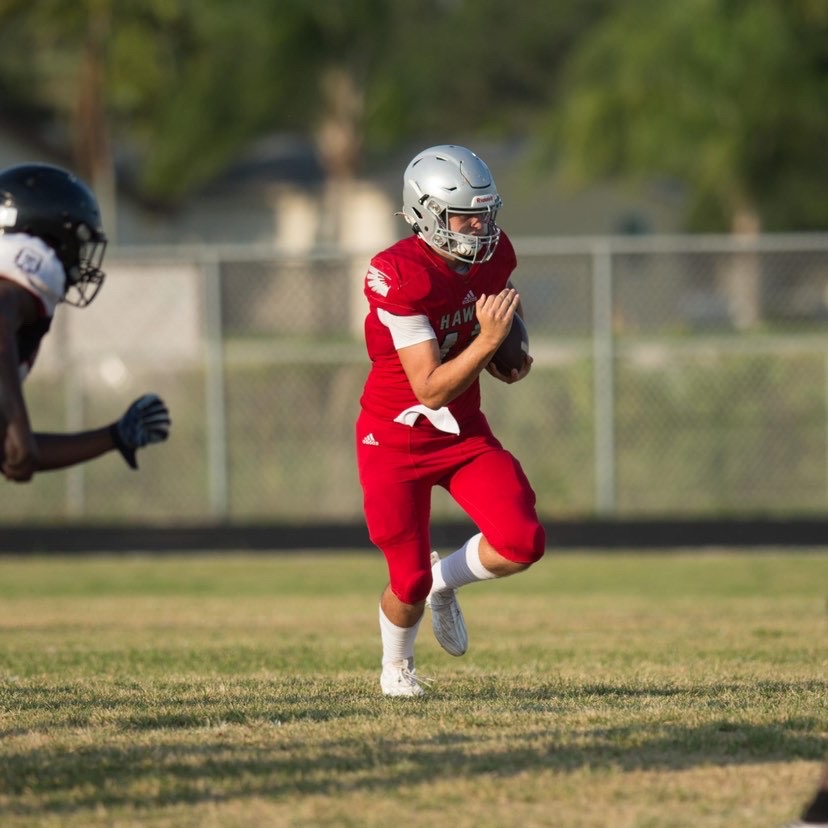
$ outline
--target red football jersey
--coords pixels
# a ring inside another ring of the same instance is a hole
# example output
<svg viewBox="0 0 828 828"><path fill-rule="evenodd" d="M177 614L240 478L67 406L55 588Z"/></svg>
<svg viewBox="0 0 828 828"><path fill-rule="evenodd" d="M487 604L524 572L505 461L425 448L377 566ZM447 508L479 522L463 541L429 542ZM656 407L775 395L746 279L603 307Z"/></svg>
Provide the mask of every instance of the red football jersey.
<svg viewBox="0 0 828 828"><path fill-rule="evenodd" d="M506 233L502 233L497 247L490 261L473 265L467 273L461 275L416 235L409 236L376 255L371 261L364 288L370 309L365 321L365 340L372 366L360 401L364 410L377 417L392 420L409 407L419 404L401 364L389 329L377 316L380 309L397 316L425 315L435 333L443 361L453 358L467 347L479 330L474 305L481 294L491 295L504 290L516 265L514 249ZM461 427L480 410L479 378L447 407Z"/></svg>

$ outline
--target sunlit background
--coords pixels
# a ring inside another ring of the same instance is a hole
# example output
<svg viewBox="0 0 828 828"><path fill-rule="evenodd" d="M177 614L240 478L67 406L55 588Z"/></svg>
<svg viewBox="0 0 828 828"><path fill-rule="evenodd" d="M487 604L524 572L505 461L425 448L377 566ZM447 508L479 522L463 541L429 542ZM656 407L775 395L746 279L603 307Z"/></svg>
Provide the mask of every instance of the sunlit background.
<svg viewBox="0 0 828 828"><path fill-rule="evenodd" d="M90 309L62 308L25 391L37 430L75 430L115 419L136 394L157 390L170 404L175 427L168 445L141 453L139 475L114 456L22 486L5 486L0 522L107 521L137 523L362 520L352 442L359 395L368 367L361 336L361 279L371 255L407 232L399 217L403 168L417 150L440 142L467 144L489 163L504 201L499 221L518 249L517 285L523 298L535 362L531 378L515 387L484 383L484 405L501 439L521 459L537 491L542 516L637 516L798 515L824 512L828 503L828 356L823 333L828 310L828 5L818 0L567 0L474 0L245 0L145 0L0 0L0 167L41 160L75 169L98 193L109 239L106 286ZM436 496L435 518L455 516L455 506Z"/></svg>

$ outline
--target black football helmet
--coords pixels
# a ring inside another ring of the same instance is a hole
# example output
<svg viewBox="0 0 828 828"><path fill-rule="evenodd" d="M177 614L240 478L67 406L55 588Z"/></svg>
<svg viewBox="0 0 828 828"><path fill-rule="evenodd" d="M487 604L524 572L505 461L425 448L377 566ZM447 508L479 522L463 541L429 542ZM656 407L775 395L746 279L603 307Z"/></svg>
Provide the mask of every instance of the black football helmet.
<svg viewBox="0 0 828 828"><path fill-rule="evenodd" d="M67 280L63 301L79 307L88 305L100 289L105 275L101 269L107 241L103 231L99 207L93 192L73 174L62 168L45 164L33 163L16 166L0 171L0 233L26 233L41 239L54 249L65 270Z"/></svg>

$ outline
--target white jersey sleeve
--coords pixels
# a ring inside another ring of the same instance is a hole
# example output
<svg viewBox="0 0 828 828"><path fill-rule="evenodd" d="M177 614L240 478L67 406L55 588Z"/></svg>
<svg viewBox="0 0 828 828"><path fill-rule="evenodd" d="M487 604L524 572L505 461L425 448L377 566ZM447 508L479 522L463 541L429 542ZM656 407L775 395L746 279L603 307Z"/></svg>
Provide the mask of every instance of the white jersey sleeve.
<svg viewBox="0 0 828 828"><path fill-rule="evenodd" d="M392 314L384 309L379 308L377 312L378 318L390 331L395 348L399 349L437 338L427 316L423 315L400 316Z"/></svg>
<svg viewBox="0 0 828 828"><path fill-rule="evenodd" d="M52 317L58 304L64 296L66 278L64 269L54 250L41 239L25 234L0 234L0 278L9 280L18 284L39 299L47 316Z"/></svg>

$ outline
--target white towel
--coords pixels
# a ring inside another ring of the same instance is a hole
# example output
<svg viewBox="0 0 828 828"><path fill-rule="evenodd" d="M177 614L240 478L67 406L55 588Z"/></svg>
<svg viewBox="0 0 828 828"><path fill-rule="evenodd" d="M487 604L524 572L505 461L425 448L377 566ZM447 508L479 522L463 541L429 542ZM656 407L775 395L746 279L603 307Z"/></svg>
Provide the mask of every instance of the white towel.
<svg viewBox="0 0 828 828"><path fill-rule="evenodd" d="M410 407L399 414L393 421L413 427L420 415L424 416L439 430L448 433L459 435L460 431L459 425L454 417L448 408L444 406L437 410L431 409L421 404Z"/></svg>

